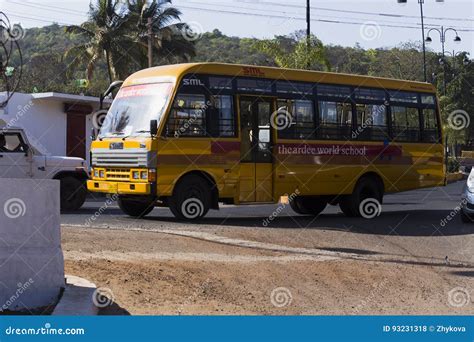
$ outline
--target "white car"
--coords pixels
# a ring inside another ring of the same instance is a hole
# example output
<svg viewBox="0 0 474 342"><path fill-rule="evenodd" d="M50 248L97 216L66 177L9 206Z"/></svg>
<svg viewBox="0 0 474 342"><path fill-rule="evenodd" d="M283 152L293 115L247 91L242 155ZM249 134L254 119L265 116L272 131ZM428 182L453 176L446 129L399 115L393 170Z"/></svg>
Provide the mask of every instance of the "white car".
<svg viewBox="0 0 474 342"><path fill-rule="evenodd" d="M463 190L461 204L461 217L462 221L467 223L474 221L474 168L472 168L469 175Z"/></svg>
<svg viewBox="0 0 474 342"><path fill-rule="evenodd" d="M65 211L76 210L80 208L85 202L87 191L85 184L88 177L85 160L81 158L71 157L63 157L43 155L30 144L24 130L20 128L8 127L0 128L0 177L7 178L58 179L60 183L61 210Z"/></svg>

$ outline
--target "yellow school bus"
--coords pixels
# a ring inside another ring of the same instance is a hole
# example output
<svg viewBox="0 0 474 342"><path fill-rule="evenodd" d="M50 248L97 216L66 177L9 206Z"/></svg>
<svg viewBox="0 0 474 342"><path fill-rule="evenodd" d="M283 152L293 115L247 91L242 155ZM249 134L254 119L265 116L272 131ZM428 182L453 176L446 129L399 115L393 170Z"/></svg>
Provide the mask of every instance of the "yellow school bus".
<svg viewBox="0 0 474 342"><path fill-rule="evenodd" d="M202 217L211 209L219 209L219 204L243 204L276 203L284 195L289 197L291 206L298 214L319 215L327 205L339 205L344 214L351 216L364 216L364 205L370 202L379 207L385 193L445 185L445 161L441 123L435 88L427 83L334 73L215 63L192 63L154 67L134 73L124 81L111 106L98 136L91 146L92 177L88 182L88 190L118 195L119 206L126 214L136 217L147 215L155 206L167 206L178 219L194 220Z"/></svg>

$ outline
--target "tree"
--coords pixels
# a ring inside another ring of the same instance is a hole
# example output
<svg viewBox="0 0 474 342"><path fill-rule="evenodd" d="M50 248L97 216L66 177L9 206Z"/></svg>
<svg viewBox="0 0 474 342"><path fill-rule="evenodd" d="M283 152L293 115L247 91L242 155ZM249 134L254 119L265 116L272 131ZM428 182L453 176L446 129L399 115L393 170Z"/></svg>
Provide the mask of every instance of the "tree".
<svg viewBox="0 0 474 342"><path fill-rule="evenodd" d="M110 82L117 79L124 79L133 71L146 67L147 45L147 28L146 23L148 18L152 18L153 43L153 52L161 58L169 60L178 57L189 58L194 52L192 42L185 40L180 30L187 26L183 23L172 23L178 20L180 12L176 9L168 6L171 2L170 0L157 1L131 0L126 3L121 0L98 0L90 5L88 21L80 25L67 26L65 31L85 37L85 41L67 50L66 58L71 59L71 69L73 70L81 65L86 65L86 71L87 79L91 80L97 64L101 61L105 61Z"/></svg>
<svg viewBox="0 0 474 342"><path fill-rule="evenodd" d="M314 36L306 37L307 36L301 37L297 33L295 37L278 37L274 39L258 41L255 45L257 50L266 54L273 59L276 65L283 68L308 69L315 70L330 70L330 64L327 58L325 48L322 42Z"/></svg>
<svg viewBox="0 0 474 342"><path fill-rule="evenodd" d="M140 43L147 46L148 40L148 30L147 23L150 18L152 23L153 45L153 55L158 64L183 60L187 61L195 55L194 41L199 38L202 32L193 32L188 24L179 22L181 13L178 9L169 6L172 0L161 0L158 2L154 0L150 2L146 0L129 0L128 7L131 23L137 26L138 32L138 38ZM147 67L147 56L142 54L140 62L142 67Z"/></svg>

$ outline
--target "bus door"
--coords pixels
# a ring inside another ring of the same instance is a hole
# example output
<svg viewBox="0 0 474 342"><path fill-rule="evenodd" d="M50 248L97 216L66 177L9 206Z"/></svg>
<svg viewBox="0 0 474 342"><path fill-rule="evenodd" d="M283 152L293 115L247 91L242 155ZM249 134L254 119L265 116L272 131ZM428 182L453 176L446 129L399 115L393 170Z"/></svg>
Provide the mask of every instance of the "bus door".
<svg viewBox="0 0 474 342"><path fill-rule="evenodd" d="M271 115L274 109L273 98L268 97L248 96L240 96L239 101L241 140L240 188L240 202L273 202L273 193L272 184L273 184L272 134L270 122Z"/></svg>

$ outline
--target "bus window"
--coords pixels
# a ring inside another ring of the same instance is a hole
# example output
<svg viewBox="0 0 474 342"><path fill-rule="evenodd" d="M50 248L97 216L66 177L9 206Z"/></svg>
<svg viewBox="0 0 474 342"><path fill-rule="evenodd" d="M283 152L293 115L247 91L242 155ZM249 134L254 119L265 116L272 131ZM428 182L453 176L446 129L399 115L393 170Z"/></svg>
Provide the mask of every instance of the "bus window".
<svg viewBox="0 0 474 342"><path fill-rule="evenodd" d="M423 141L426 142L438 142L439 140L439 134L438 123L435 109L423 109L424 128L423 131Z"/></svg>
<svg viewBox="0 0 474 342"><path fill-rule="evenodd" d="M414 142L419 142L420 138L420 133L419 112L418 108L399 106L391 106L392 127L393 141Z"/></svg>
<svg viewBox="0 0 474 342"><path fill-rule="evenodd" d="M232 78L226 77L222 77L213 76L209 77L209 87L212 89L217 89L221 90L224 89L231 90L232 88Z"/></svg>
<svg viewBox="0 0 474 342"><path fill-rule="evenodd" d="M173 136L177 137L182 136L206 136L206 111L205 96L201 94L178 94L173 104L173 106L169 116L165 132L167 136Z"/></svg>
<svg viewBox="0 0 474 342"><path fill-rule="evenodd" d="M233 108L233 101L232 96L228 95L219 95L215 96L212 96L212 102L216 110L217 118L210 117L211 124L216 122L217 126L217 132L214 133L213 136L224 137L234 137L236 134L235 120Z"/></svg>
<svg viewBox="0 0 474 342"><path fill-rule="evenodd" d="M319 117L318 138L325 139L349 139L352 126L352 103L328 101L319 101Z"/></svg>
<svg viewBox="0 0 474 342"><path fill-rule="evenodd" d="M418 103L418 94L416 93L401 91L391 91L389 92L390 96L390 101L393 102Z"/></svg>
<svg viewBox="0 0 474 342"><path fill-rule="evenodd" d="M278 131L278 136L281 138L296 139L314 139L315 133L315 125L313 117L313 102L308 100L294 100L278 99L278 110L282 113L286 113L291 116L291 123L284 129Z"/></svg>
<svg viewBox="0 0 474 342"><path fill-rule="evenodd" d="M360 133L356 136L360 140L368 140L379 141L388 139L387 113L385 105L367 104L356 104L357 116L357 121L358 129L356 130Z"/></svg>

